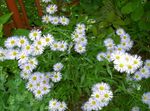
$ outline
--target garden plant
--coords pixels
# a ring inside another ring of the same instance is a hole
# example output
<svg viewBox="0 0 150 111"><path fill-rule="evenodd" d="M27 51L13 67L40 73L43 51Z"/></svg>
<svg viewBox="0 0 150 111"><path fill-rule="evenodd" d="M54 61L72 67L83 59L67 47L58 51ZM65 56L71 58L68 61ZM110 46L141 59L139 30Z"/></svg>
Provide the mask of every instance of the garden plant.
<svg viewBox="0 0 150 111"><path fill-rule="evenodd" d="M0 111L150 111L150 31L150 1L146 0L41 0L40 2L42 7L43 15L42 17L38 16L36 6L35 8L34 0L24 0L24 2L31 29L13 29L11 36L7 37L3 30L6 24L12 21L11 17L13 14L8 11L5 1L0 2Z"/></svg>

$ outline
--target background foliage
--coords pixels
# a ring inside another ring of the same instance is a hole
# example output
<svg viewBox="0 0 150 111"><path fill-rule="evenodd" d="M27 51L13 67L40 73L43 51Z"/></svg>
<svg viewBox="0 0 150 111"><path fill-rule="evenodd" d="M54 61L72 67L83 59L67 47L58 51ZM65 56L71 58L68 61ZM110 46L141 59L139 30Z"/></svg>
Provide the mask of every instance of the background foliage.
<svg viewBox="0 0 150 111"><path fill-rule="evenodd" d="M91 89L92 85L98 82L104 81L110 84L114 93L114 97L108 106L103 109L103 111L128 111L135 105L140 107L144 111L148 111L148 107L141 102L141 95L145 92L150 90L149 83L150 85L150 79L139 81L141 82L132 82L126 81L126 74L121 74L114 70L112 64L106 61L102 62L98 62L96 59L96 56L99 51L105 51L105 47L103 45L103 40L108 37L112 37L116 43L119 41L119 37L115 35L115 30L119 27L124 28L131 36L135 44L133 48L131 53L140 55L144 60L150 58L150 35L149 37L150 29L150 1L144 0L80 0L80 5L66 5L73 1L71 0L64 0L61 3L57 2L62 11L59 11L58 15L64 15L64 14L70 18L70 22L69 26L65 27L60 26L56 27L52 25L46 25L42 24L40 19L37 14L37 11L34 7L34 0L30 0L30 3L28 0L24 0L26 5L27 14L30 19L30 24L34 26L42 26L44 33L51 33L59 40L66 40L70 41L70 36L74 29L76 23L81 22L86 24L87 28L88 46L86 54L80 55L72 51L69 55L68 53L52 52L47 49L42 56L38 56L39 64L37 71L46 72L51 70L53 65L54 64L59 61L63 63L65 67L62 72L63 73L63 77L62 81L56 84L48 95L44 96L43 100L41 101L36 100L31 93L27 91L25 87L25 83L20 77L20 70L16 61L8 61L0 62L0 107L1 111L46 111L48 107L48 102L51 98L55 98L66 101L68 103L70 111L79 111L82 104L87 100L91 93ZM14 35L26 35L30 32L26 30L14 30ZM9 13L5 5L5 4L0 3L0 10L4 10L3 14ZM1 46L3 46L3 37L0 42Z"/></svg>

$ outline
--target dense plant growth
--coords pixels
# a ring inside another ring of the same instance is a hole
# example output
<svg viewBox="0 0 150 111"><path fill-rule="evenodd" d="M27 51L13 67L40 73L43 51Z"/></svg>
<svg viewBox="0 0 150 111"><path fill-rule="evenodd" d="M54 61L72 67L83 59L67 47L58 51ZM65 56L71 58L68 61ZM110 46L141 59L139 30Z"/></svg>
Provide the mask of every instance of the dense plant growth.
<svg viewBox="0 0 150 111"><path fill-rule="evenodd" d="M32 30L20 29L14 29L11 37L6 38L3 32L3 26L9 19L12 13L9 13L5 4L0 3L0 10L4 10L0 19L0 82L0 110L3 111L58 111L90 111L94 110L111 111L148 111L150 107L150 85L150 39L149 35L150 29L150 2L146 0L82 0L78 1L66 0L62 1L50 0L41 0L41 4L43 8L44 16L40 18L37 13L37 9L33 7L35 5L33 0L29 1L25 0L24 2L26 7L28 17L30 20L30 24L33 28Z"/></svg>

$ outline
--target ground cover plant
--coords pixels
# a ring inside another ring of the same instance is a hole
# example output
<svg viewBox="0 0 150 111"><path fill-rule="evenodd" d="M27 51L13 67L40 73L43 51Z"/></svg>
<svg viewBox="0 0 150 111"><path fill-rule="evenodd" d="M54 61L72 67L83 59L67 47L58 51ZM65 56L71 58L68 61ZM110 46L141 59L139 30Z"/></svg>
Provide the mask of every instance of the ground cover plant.
<svg viewBox="0 0 150 111"><path fill-rule="evenodd" d="M72 0L57 1L55 0L41 0L41 4L43 8L44 14L41 18L35 14L30 21L34 28L30 30L21 29L13 31L13 36L6 38L2 29L4 24L12 14L8 14L0 17L0 35L1 39L0 44L0 109L2 111L82 111L150 111L150 106L150 48L149 44L150 40L149 34L150 20L149 10L150 2L145 0L101 0L85 0L77 1L72 6L70 4ZM31 12L33 0L30 4L26 1L27 11L29 8L28 16L30 17L34 12ZM41 27L38 29L34 26ZM1 8L4 9L5 5Z"/></svg>

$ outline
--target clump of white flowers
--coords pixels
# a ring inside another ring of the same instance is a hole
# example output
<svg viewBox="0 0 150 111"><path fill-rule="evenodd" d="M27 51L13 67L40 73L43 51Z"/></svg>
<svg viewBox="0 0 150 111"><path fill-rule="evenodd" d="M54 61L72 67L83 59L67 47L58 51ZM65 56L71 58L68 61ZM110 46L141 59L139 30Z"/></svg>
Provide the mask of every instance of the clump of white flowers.
<svg viewBox="0 0 150 111"><path fill-rule="evenodd" d="M67 106L65 102L63 101L61 102L56 99L51 99L49 102L49 111L65 111L67 108Z"/></svg>
<svg viewBox="0 0 150 111"><path fill-rule="evenodd" d="M36 56L43 54L44 51L46 47L51 47L49 48L53 51L63 51L67 50L67 43L64 41L56 41L52 35L51 34L43 35L42 36L42 32L38 29L33 29L29 34L29 39L31 40L28 40L28 38L24 36L14 36L10 37L6 40L4 46L7 48L0 48L0 61L9 60L17 60L18 62L18 66L21 70L20 75L22 79L28 80L28 82L26 86L28 90L32 92L35 96L38 99L42 99L43 95L47 94L50 90L50 89L53 85L53 83L58 82L62 79L62 74L59 72L62 70L63 66L63 64L59 62L60 63L56 63L53 67L54 71L55 72L49 73L34 72L38 65L38 61L36 58Z"/></svg>
<svg viewBox="0 0 150 111"><path fill-rule="evenodd" d="M122 73L126 73L129 75L127 76L132 76L132 79L138 81L142 79L143 78L149 78L150 76L150 60L146 60L144 65L143 67L143 62L140 56L136 55L132 55L127 52L128 51L132 48L133 44L133 42L130 38L130 35L125 32L122 28L118 28L116 32L117 35L120 36L120 44L116 45L113 40L114 39L108 38L104 40L104 45L106 46L107 50L107 52L99 52L97 56L97 60L100 61L104 61L102 60L106 59L110 62L113 62L114 64L114 68L118 71Z"/></svg>
<svg viewBox="0 0 150 111"><path fill-rule="evenodd" d="M76 52L78 52L80 54L84 53L85 51L86 53L87 38L86 40L85 29L86 31L85 26L84 24L77 24L75 30L72 35L72 40L73 40L75 44L74 43L75 47L74 48Z"/></svg>
<svg viewBox="0 0 150 111"><path fill-rule="evenodd" d="M95 84L92 88L92 94L88 101L83 104L82 109L84 111L94 111L92 110L98 111L102 109L103 107L107 106L112 99L113 98L113 94L111 90L110 91L110 86L106 83L103 82Z"/></svg>
<svg viewBox="0 0 150 111"><path fill-rule="evenodd" d="M142 101L143 103L148 105L150 110L150 92L145 92L147 93L144 93L142 97Z"/></svg>
<svg viewBox="0 0 150 111"><path fill-rule="evenodd" d="M53 4L49 4L46 8L46 10L47 14L42 17L43 24L44 23L50 23L54 25L59 25L60 24L64 26L68 25L69 23L69 19L67 17L63 16L54 16L53 13L54 15L56 11L57 13L57 7L58 9L57 5ZM47 0L43 1L46 3L51 2L49 1L45 1Z"/></svg>
<svg viewBox="0 0 150 111"><path fill-rule="evenodd" d="M50 91L50 87L51 89L53 85L52 81L51 83L49 78L51 77L49 77L50 75L38 72L34 72L34 73L30 75L28 80L29 80L26 85L26 88L34 94L35 98L40 99L42 99L43 95L48 94Z"/></svg>

